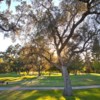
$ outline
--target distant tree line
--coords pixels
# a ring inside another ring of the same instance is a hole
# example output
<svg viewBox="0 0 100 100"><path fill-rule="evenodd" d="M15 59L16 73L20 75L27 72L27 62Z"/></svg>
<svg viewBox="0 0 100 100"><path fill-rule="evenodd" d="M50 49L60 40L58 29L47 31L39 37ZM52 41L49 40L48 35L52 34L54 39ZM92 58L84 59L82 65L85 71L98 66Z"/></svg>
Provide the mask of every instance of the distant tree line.
<svg viewBox="0 0 100 100"><path fill-rule="evenodd" d="M58 60L57 59L55 54L54 56L54 52L50 52L48 48L42 43L41 44L44 48L44 50L43 50L40 48L36 48L36 44L33 46L26 45L22 47L22 46L18 44L14 46L9 46L7 50L4 52L0 52L0 73L2 73L15 72L20 74L20 72L27 72L25 73L29 74L29 72L37 72L39 77L40 75L41 77L41 72L46 71L50 73L55 72L59 72L61 71L54 66L53 66L43 58L42 59L41 53L42 53L46 54L44 56L48 57L48 59L52 60L56 63L60 63L56 61ZM87 51L82 54L77 54L72 58L70 66L68 68L68 72L76 75L78 73L89 73L93 72L100 73L100 48L99 41L96 36L93 43L90 51ZM38 38L37 43L39 40ZM67 59L65 58L64 58L65 60ZM65 56L67 56L66 54Z"/></svg>

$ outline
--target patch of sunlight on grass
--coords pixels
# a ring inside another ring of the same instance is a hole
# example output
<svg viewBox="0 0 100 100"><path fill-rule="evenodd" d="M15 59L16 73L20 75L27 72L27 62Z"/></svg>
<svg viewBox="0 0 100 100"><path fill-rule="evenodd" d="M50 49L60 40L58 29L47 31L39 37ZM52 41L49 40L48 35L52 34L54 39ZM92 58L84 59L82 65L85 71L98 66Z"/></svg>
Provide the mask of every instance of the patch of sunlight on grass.
<svg viewBox="0 0 100 100"><path fill-rule="evenodd" d="M55 73L52 72L50 75L49 72L43 72L43 76L62 76L62 74L60 73L53 72Z"/></svg>
<svg viewBox="0 0 100 100"><path fill-rule="evenodd" d="M76 97L75 100L82 100L80 98Z"/></svg>
<svg viewBox="0 0 100 100"><path fill-rule="evenodd" d="M96 89L90 89L82 90L78 90L75 92L75 96L80 98L80 100L82 99L83 100L100 100L100 96L99 92L100 94L100 89L96 88L98 89L94 88Z"/></svg>
<svg viewBox="0 0 100 100"><path fill-rule="evenodd" d="M59 100L54 97L48 96L47 96L43 96L45 97L41 97L36 100Z"/></svg>
<svg viewBox="0 0 100 100"><path fill-rule="evenodd" d="M3 77L1 78L0 79L0 80L13 81L17 81L21 80L20 77L4 77L6 78Z"/></svg>
<svg viewBox="0 0 100 100"><path fill-rule="evenodd" d="M32 76L29 75L25 76L21 76L24 80L24 78L28 79L35 78L37 76Z"/></svg>
<svg viewBox="0 0 100 100"><path fill-rule="evenodd" d="M43 76L41 77L39 77L34 80L28 81L27 80L21 84L24 85L28 86L39 85L40 84L39 80L42 79L46 78ZM36 77L31 77L34 78ZM30 78L30 77L29 76L29 78Z"/></svg>
<svg viewBox="0 0 100 100"><path fill-rule="evenodd" d="M83 91L85 92L81 91L78 93L80 96L88 95L91 94L87 91Z"/></svg>
<svg viewBox="0 0 100 100"><path fill-rule="evenodd" d="M58 74L52 74L49 76L62 76L61 73L56 73Z"/></svg>
<svg viewBox="0 0 100 100"><path fill-rule="evenodd" d="M25 72L20 72L20 75L27 75L27 73Z"/></svg>
<svg viewBox="0 0 100 100"><path fill-rule="evenodd" d="M18 97L19 99L21 92L21 91L16 92L14 91L10 91L9 93L5 94L6 95L2 98L6 98L3 100L17 100Z"/></svg>
<svg viewBox="0 0 100 100"><path fill-rule="evenodd" d="M37 91L38 90L35 90L33 91L22 93L21 94L20 100L23 100L28 98L35 94Z"/></svg>
<svg viewBox="0 0 100 100"><path fill-rule="evenodd" d="M86 79L86 81L92 82L94 80L90 79Z"/></svg>
<svg viewBox="0 0 100 100"><path fill-rule="evenodd" d="M0 78L0 80L4 80L8 81L15 82L27 79L32 79L36 77L34 76L22 76L20 77L4 77Z"/></svg>
<svg viewBox="0 0 100 100"><path fill-rule="evenodd" d="M62 96L58 99L61 100L67 100Z"/></svg>
<svg viewBox="0 0 100 100"><path fill-rule="evenodd" d="M41 84L37 81L26 81L22 83L22 85L31 86Z"/></svg>
<svg viewBox="0 0 100 100"><path fill-rule="evenodd" d="M90 75L100 76L100 74L94 73L90 73Z"/></svg>

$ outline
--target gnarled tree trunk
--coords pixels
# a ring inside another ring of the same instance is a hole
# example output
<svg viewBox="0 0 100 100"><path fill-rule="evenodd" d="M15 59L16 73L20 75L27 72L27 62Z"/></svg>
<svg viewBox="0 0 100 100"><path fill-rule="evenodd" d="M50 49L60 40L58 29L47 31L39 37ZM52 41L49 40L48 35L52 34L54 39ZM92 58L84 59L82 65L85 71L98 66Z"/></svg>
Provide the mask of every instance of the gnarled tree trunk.
<svg viewBox="0 0 100 100"><path fill-rule="evenodd" d="M72 88L70 78L68 73L67 68L66 66L62 66L62 71L64 82L64 88L63 95L66 96L72 96L73 95L72 92Z"/></svg>

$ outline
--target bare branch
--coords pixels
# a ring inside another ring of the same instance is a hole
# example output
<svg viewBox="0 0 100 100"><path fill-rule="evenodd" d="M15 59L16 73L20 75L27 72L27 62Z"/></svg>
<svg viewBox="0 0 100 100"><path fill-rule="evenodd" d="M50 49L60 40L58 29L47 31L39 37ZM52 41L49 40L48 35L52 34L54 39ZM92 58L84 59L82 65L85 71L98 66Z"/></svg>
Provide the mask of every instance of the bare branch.
<svg viewBox="0 0 100 100"><path fill-rule="evenodd" d="M86 47L86 43L87 45L90 40L91 39L93 39L91 38L97 34L93 34L89 37L87 37L89 38L85 41L83 46L82 49L81 49L77 51L73 51L73 53L79 53L83 52Z"/></svg>
<svg viewBox="0 0 100 100"><path fill-rule="evenodd" d="M62 34L62 38L64 36L68 29L73 19L77 14L77 11L71 18L68 23L65 29Z"/></svg>
<svg viewBox="0 0 100 100"><path fill-rule="evenodd" d="M85 19L89 12L87 10L82 16L80 20L75 24L74 23L71 29L70 33L67 38L64 42L61 48L60 49L60 53L62 51L70 39L74 33L74 31L79 24Z"/></svg>

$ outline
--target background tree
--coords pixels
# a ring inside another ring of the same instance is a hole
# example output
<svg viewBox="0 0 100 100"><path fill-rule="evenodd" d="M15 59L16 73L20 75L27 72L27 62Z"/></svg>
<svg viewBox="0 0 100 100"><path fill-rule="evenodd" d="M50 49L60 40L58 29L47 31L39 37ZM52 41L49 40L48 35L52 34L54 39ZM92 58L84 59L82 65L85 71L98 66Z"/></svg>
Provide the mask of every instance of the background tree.
<svg viewBox="0 0 100 100"><path fill-rule="evenodd" d="M92 50L92 62L93 70L96 72L100 73L100 45L98 36L94 37L94 38Z"/></svg>
<svg viewBox="0 0 100 100"><path fill-rule="evenodd" d="M12 70L10 66L11 64L11 59L8 54L7 54L4 52L0 52L0 57L3 61L3 63L2 61L0 65L1 67L0 66L1 70L2 73L11 72Z"/></svg>
<svg viewBox="0 0 100 100"><path fill-rule="evenodd" d="M77 55L73 56L70 66L68 67L68 71L74 73L76 76L78 72L82 72L82 71L84 64L82 58L78 55L80 54L75 54Z"/></svg>
<svg viewBox="0 0 100 100"><path fill-rule="evenodd" d="M100 60L100 45L99 41L97 37L96 36L93 43L92 52L93 58L98 59L96 60Z"/></svg>
<svg viewBox="0 0 100 100"><path fill-rule="evenodd" d="M14 72L18 71L14 69L17 69L15 67L16 65L14 63L18 57L18 52L20 48L20 46L21 45L17 44L14 46L10 45L5 52L1 52L0 55L3 60L3 65L5 69L5 72L9 72L16 71Z"/></svg>
<svg viewBox="0 0 100 100"><path fill-rule="evenodd" d="M45 58L48 58L50 61L51 57L51 53L50 53L48 45L46 44L47 40L46 42L47 38L45 41L44 37L38 36L37 35L34 39L33 37L31 43L26 43L28 44L24 46L20 51L20 55L23 56L24 61L26 66L27 66L28 69L29 65L32 67L30 67L31 69L29 70L33 69L33 70L38 72L38 76L42 75L41 74L41 71L44 71L49 69L49 65ZM45 55L42 55L43 54Z"/></svg>
<svg viewBox="0 0 100 100"><path fill-rule="evenodd" d="M88 51L85 51L84 62L84 69L83 67L84 71L84 72L89 73L92 71L92 58L90 53L92 52Z"/></svg>
<svg viewBox="0 0 100 100"><path fill-rule="evenodd" d="M94 59L93 59L92 63L92 67L94 71L94 72L99 73L100 73L100 60Z"/></svg>

